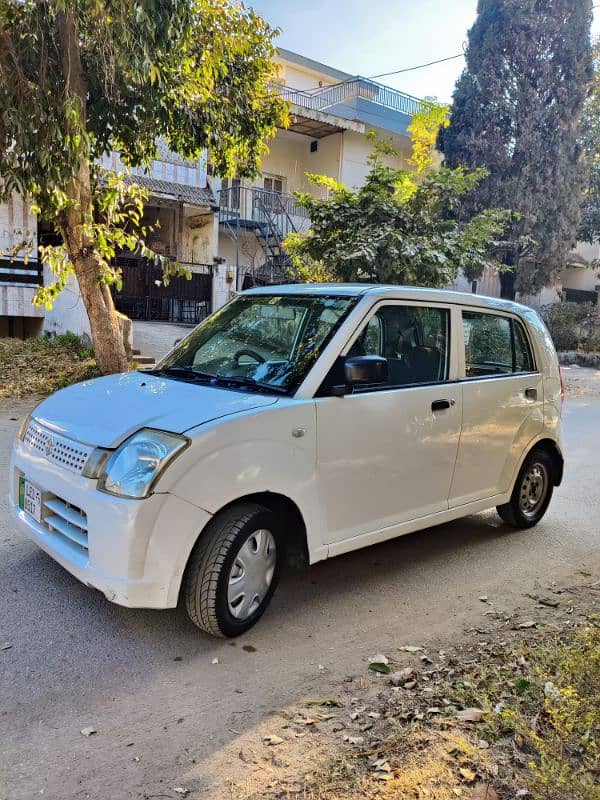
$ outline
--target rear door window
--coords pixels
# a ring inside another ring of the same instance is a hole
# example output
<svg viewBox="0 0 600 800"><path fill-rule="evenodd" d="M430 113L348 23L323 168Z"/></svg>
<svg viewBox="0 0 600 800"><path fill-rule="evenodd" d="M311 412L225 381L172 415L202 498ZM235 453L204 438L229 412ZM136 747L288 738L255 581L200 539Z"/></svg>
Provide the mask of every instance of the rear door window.
<svg viewBox="0 0 600 800"><path fill-rule="evenodd" d="M462 311L465 352L465 377L481 377L533 371L534 367L533 356L522 324L511 318L487 313L471 311Z"/></svg>

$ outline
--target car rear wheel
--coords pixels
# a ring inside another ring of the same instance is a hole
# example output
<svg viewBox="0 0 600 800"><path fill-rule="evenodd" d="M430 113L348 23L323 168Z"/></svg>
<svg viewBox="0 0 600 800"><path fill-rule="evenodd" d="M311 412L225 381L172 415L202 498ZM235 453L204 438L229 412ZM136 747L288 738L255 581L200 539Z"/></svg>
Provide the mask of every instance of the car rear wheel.
<svg viewBox="0 0 600 800"><path fill-rule="evenodd" d="M537 524L545 514L553 493L553 463L549 454L544 450L532 450L527 457L520 471L509 502L497 507L497 512L504 521L513 527L522 528L528 528Z"/></svg>
<svg viewBox="0 0 600 800"><path fill-rule="evenodd" d="M277 586L282 558L282 550L278 518L272 511L257 504L245 503L233 507L214 518L198 541L187 568L184 587L185 606L189 617L200 628L218 637L236 637L252 627L263 614Z"/></svg>

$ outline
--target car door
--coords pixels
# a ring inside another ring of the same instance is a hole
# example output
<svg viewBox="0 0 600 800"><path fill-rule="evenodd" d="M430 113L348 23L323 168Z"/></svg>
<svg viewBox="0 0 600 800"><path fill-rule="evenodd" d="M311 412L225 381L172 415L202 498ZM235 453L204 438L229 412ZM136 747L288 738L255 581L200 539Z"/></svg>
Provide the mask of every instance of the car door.
<svg viewBox="0 0 600 800"><path fill-rule="evenodd" d="M329 375L316 401L317 431L317 465L326 540L329 544L349 540L446 509L459 438L461 414L460 385L448 381L455 364L451 356L450 328L451 310L450 305L401 302L383 302L376 307L354 337L348 342L332 372L342 376L345 356L380 355L388 360L389 380L386 384L356 389L342 397L332 396L330 390L336 379Z"/></svg>
<svg viewBox="0 0 600 800"><path fill-rule="evenodd" d="M517 317L479 309L462 309L464 373L462 384L463 410L462 429L455 472L450 495L450 508L507 492L511 487L515 469L528 445L543 428L543 379L536 366L533 349L524 325Z"/></svg>

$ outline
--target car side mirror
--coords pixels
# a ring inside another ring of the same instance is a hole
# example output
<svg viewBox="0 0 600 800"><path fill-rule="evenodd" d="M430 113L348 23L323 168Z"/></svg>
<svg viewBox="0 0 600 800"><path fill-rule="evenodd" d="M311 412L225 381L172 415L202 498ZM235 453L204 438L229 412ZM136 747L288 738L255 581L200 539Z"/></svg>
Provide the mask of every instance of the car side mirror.
<svg viewBox="0 0 600 800"><path fill-rule="evenodd" d="M346 359L344 366L346 384L351 387L355 386L384 384L388 382L389 376L388 362L385 358L373 355L354 357Z"/></svg>

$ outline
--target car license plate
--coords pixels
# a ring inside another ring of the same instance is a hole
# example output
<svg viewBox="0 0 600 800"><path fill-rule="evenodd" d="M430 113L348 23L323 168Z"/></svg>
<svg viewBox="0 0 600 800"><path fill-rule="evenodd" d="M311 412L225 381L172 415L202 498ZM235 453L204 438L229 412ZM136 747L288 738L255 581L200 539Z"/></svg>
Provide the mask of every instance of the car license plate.
<svg viewBox="0 0 600 800"><path fill-rule="evenodd" d="M42 494L41 490L24 478L20 476L19 483L19 507L27 514L33 517L37 522L41 522L42 508Z"/></svg>

